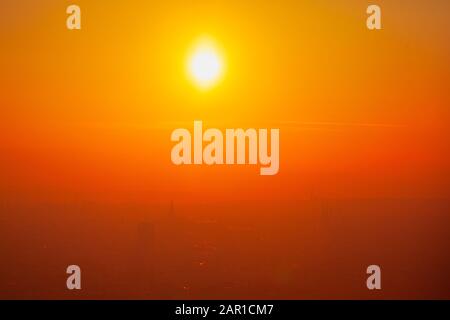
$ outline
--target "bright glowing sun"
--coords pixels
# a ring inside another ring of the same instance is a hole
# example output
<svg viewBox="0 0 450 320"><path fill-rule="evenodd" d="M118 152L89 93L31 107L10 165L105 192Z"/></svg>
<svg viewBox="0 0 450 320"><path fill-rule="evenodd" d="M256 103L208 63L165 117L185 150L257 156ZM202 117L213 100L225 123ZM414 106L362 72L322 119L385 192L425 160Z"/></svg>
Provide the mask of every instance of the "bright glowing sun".
<svg viewBox="0 0 450 320"><path fill-rule="evenodd" d="M198 86L203 89L207 89L213 87L221 79L223 72L223 60L218 50L212 41L208 40L203 40L196 45L192 51L188 59L188 73L192 81Z"/></svg>

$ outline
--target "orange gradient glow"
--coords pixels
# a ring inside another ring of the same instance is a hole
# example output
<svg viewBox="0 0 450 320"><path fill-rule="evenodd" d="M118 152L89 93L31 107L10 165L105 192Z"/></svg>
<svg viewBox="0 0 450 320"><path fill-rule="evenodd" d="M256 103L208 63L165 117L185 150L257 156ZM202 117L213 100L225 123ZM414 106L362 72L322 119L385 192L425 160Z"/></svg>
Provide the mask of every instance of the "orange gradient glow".
<svg viewBox="0 0 450 320"><path fill-rule="evenodd" d="M233 298L450 298L449 266L450 134L449 1L376 1L382 8L383 30L370 32L365 25L367 1L355 0L335 3L330 1L194 1L76 1L82 11L82 30L66 30L66 1L21 1L0 3L0 155L0 277L0 298L74 298L64 287L66 266L73 263L81 265L85 277L82 298ZM170 133L177 128L191 128L193 120L202 120L207 128L280 128L280 170L276 176L260 176L256 166L174 166L170 159ZM209 34L224 66L214 85L203 91L186 71L190 51L202 35ZM376 262L383 266L383 292L374 294L365 288L365 267Z"/></svg>

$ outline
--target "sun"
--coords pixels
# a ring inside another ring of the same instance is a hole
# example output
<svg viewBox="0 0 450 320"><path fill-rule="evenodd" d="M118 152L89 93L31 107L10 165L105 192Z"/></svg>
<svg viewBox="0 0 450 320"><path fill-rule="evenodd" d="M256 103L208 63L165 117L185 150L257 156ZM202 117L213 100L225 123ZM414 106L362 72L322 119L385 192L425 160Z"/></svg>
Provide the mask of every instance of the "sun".
<svg viewBox="0 0 450 320"><path fill-rule="evenodd" d="M202 39L195 44L188 57L187 68L188 75L192 82L200 88L203 89L209 89L216 85L223 76L224 68L224 62L218 46L210 39Z"/></svg>

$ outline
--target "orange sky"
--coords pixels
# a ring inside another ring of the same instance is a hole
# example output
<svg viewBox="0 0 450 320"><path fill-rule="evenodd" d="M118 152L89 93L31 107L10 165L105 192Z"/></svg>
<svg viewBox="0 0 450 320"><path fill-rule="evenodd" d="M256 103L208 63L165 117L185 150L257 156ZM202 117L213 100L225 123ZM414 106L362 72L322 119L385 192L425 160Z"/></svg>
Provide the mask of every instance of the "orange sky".
<svg viewBox="0 0 450 320"><path fill-rule="evenodd" d="M448 145L450 112L450 63L449 1L376 1L382 8L382 31L368 31L365 24L367 2L355 0L332 4L327 1L246 2L240 1L168 1L157 3L150 1L77 1L82 11L82 31L69 31L65 27L67 1L21 1L0 4L0 71L0 202L25 204L86 202L105 205L129 203L140 205L174 202L192 205L184 212L191 217L203 203L237 205L236 213L255 217L242 203L255 203L261 206L261 214L271 216L275 207L284 205L292 209L298 201L312 198L345 200L360 199L413 199L449 199L450 155ZM175 166L170 162L171 131L182 126L192 130L194 120L202 120L206 128L280 128L280 172L274 176L259 176L259 166ZM222 82L212 90L201 92L187 80L184 67L190 46L205 33L220 44L227 61L227 72ZM3 210L2 218L11 223L17 222L11 213ZM439 205L434 213L441 217L446 208ZM433 226L443 222L433 220Z"/></svg>

